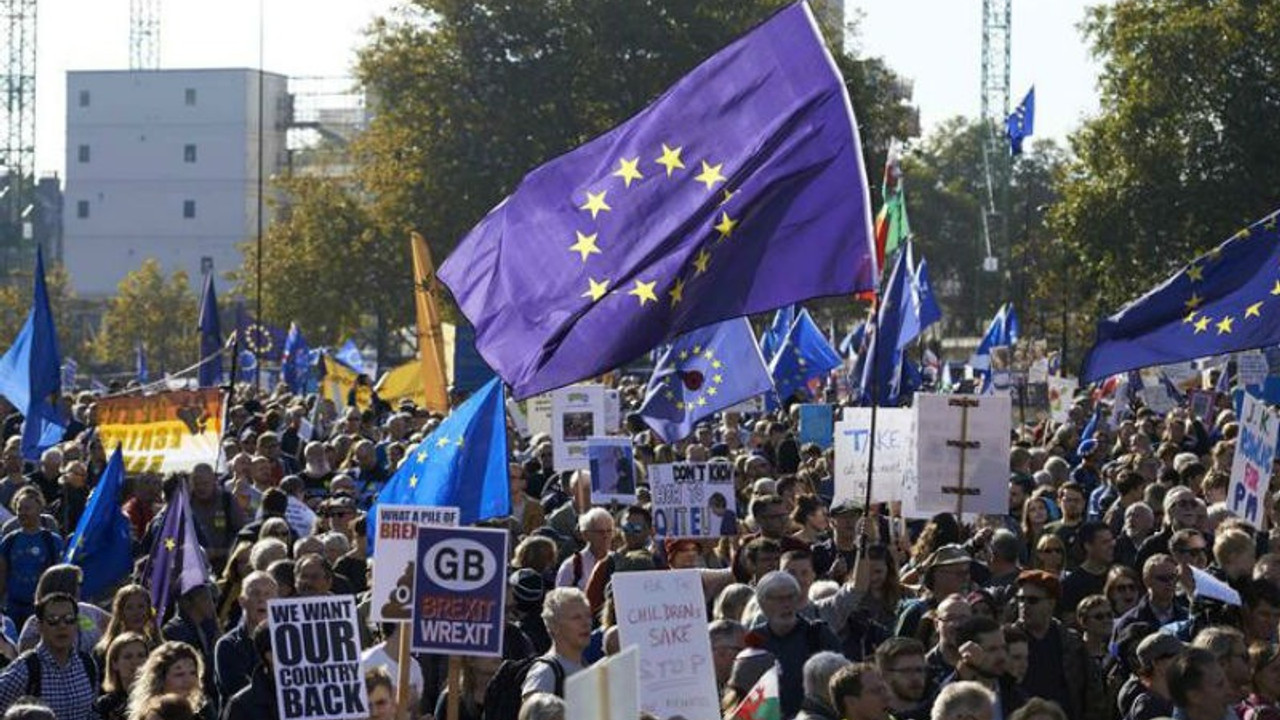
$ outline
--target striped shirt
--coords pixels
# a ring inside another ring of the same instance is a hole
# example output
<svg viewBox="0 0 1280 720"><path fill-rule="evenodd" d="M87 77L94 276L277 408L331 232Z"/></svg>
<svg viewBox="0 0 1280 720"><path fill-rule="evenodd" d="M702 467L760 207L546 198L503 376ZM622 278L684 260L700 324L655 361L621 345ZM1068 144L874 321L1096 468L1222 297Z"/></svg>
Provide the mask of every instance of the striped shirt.
<svg viewBox="0 0 1280 720"><path fill-rule="evenodd" d="M40 698L54 713L59 720L97 720L98 715L92 708L97 693L91 674L84 665L81 654L74 652L66 664L59 664L42 641L35 650L41 666ZM20 698L27 695L29 681L27 663L24 655L19 657L0 674L0 712L4 712Z"/></svg>

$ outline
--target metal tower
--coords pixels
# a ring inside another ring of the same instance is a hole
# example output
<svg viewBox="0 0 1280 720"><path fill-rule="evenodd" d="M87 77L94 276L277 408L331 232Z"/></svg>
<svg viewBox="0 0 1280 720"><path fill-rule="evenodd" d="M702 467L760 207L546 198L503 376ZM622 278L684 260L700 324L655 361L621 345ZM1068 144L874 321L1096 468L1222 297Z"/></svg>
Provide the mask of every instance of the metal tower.
<svg viewBox="0 0 1280 720"><path fill-rule="evenodd" d="M998 261L993 253L991 224L999 218L1003 221L1008 198L1009 163L1003 140L1004 122L1010 111L1011 45L1011 20L1012 0L983 0L981 78L981 120L986 124L986 135L983 145L983 158L988 202L982 216L986 258L983 265L984 270L994 272L998 270Z"/></svg>
<svg viewBox="0 0 1280 720"><path fill-rule="evenodd" d="M0 0L0 30L5 50L4 89L4 142L0 164L5 175L0 193L0 245L5 250L0 256L7 271L21 262L31 233L24 230L24 220L28 227L34 177L35 141L35 92L37 24L37 0Z"/></svg>
<svg viewBox="0 0 1280 720"><path fill-rule="evenodd" d="M154 70L160 68L160 0L130 0L130 70Z"/></svg>

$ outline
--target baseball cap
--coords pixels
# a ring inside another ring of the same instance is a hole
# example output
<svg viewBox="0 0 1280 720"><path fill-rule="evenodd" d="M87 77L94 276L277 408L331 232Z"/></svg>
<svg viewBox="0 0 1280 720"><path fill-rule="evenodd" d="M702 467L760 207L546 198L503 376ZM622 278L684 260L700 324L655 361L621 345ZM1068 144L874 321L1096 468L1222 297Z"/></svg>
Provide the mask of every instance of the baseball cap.
<svg viewBox="0 0 1280 720"><path fill-rule="evenodd" d="M1143 639L1138 645L1136 654L1141 665L1144 670L1151 670L1157 661L1173 657L1181 653L1186 647L1182 642L1172 635L1164 632L1156 632Z"/></svg>

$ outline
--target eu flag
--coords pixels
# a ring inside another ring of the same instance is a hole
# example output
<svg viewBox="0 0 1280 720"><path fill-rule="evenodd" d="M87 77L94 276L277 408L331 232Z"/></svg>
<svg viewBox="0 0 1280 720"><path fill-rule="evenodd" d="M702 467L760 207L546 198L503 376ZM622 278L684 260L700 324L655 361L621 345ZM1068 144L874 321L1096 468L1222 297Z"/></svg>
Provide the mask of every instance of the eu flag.
<svg viewBox="0 0 1280 720"><path fill-rule="evenodd" d="M257 321L246 311L242 303L237 305L237 325L236 336L241 348L250 352L257 358L270 362L277 362L281 360L287 338L287 331L278 327Z"/></svg>
<svg viewBox="0 0 1280 720"><path fill-rule="evenodd" d="M1009 140L1011 155L1016 156L1022 153L1023 140L1034 134L1035 100L1035 88L1032 86L1014 111L1006 118L1006 135Z"/></svg>
<svg viewBox="0 0 1280 720"><path fill-rule="evenodd" d="M353 339L347 339L345 343L336 351L330 356L352 370L358 373L366 373L364 360L359 348Z"/></svg>
<svg viewBox="0 0 1280 720"><path fill-rule="evenodd" d="M859 402L864 405L896 406L902 393L903 349L919 331L911 301L911 267L912 248L909 240L896 259L883 296L880 301L875 326L871 333L862 363ZM915 328L904 325L908 316Z"/></svg>
<svg viewBox="0 0 1280 720"><path fill-rule="evenodd" d="M282 379L294 394L313 392L313 375L312 371L313 361L312 353L296 322L290 324L283 348L281 363Z"/></svg>
<svg viewBox="0 0 1280 720"><path fill-rule="evenodd" d="M83 572L82 593L87 598L100 597L132 571L131 539L129 521L122 512L124 477L124 465L121 448L118 444L96 485L91 492L84 510L66 547L65 562L78 565Z"/></svg>
<svg viewBox="0 0 1280 720"><path fill-rule="evenodd" d="M370 517L376 517L374 508L380 503L458 507L461 524L465 525L489 518L507 516L510 512L505 405L503 386L495 377L446 417L434 431L409 452L403 462L379 493L369 512ZM371 549L374 541L375 523L369 523Z"/></svg>
<svg viewBox="0 0 1280 720"><path fill-rule="evenodd" d="M0 393L24 416L21 449L22 458L33 461L38 460L42 452L61 441L66 427L66 418L57 403L61 390L62 368L53 317L46 286L42 251L37 249L32 306L26 320L10 348L0 359Z"/></svg>
<svg viewBox="0 0 1280 720"><path fill-rule="evenodd" d="M856 123L843 82L806 4L789 6L694 69L640 113L596 139L530 172L510 196L478 223L438 272L475 328L479 352L520 399L608 371L685 332L729 318L766 311L809 298L873 290L877 275L866 180Z"/></svg>
<svg viewBox="0 0 1280 720"><path fill-rule="evenodd" d="M808 385L811 380L822 377L842 364L840 356L829 344L806 310L801 309L784 342L770 364L769 369L779 400L786 401L798 392L807 397L811 396Z"/></svg>
<svg viewBox="0 0 1280 720"><path fill-rule="evenodd" d="M773 385L748 320L744 318L735 318L679 336L663 355L650 378L640 413L647 424L666 442L671 443L688 436L699 421L723 409L773 389Z"/></svg>
<svg viewBox="0 0 1280 720"><path fill-rule="evenodd" d="M181 482L176 492L164 509L165 515L160 532L156 535L150 552L148 577L150 593L158 624L162 624L171 600L207 582L211 576L207 560L199 543L190 504L189 490L185 482Z"/></svg>
<svg viewBox="0 0 1280 720"><path fill-rule="evenodd" d="M223 362L222 353L224 346L221 333L217 299L213 273L206 275L199 312L198 326L200 334L200 365L198 371L198 386L203 387L211 387L219 385L223 382Z"/></svg>
<svg viewBox="0 0 1280 720"><path fill-rule="evenodd" d="M914 274L913 295L914 308L917 313L921 332L942 319L942 314L928 276L927 261L923 257Z"/></svg>
<svg viewBox="0 0 1280 720"><path fill-rule="evenodd" d="M1018 340L1019 328L1017 316L1011 303L1004 303L993 317L970 362L975 369L987 371L990 367L990 361L991 351L995 348L1012 346Z"/></svg>
<svg viewBox="0 0 1280 720"><path fill-rule="evenodd" d="M759 349L766 363L771 362L777 352L785 341L787 335L796 318L796 305L792 304L777 309L770 324L765 330L760 339Z"/></svg>
<svg viewBox="0 0 1280 720"><path fill-rule="evenodd" d="M1280 244L1276 212L1243 229L1211 251L1199 257L1151 291L1098 324L1095 344L1086 356L1081 375L1082 382L1091 382L1123 371L1280 344Z"/></svg>

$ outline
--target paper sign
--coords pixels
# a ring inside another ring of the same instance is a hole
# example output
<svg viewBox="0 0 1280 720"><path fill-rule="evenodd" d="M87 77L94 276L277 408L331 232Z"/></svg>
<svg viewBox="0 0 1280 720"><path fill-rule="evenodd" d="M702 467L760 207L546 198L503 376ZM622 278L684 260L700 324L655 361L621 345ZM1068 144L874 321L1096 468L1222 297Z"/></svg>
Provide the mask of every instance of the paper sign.
<svg viewBox="0 0 1280 720"><path fill-rule="evenodd" d="M799 441L802 445L806 443L814 443L825 450L833 446L834 416L832 404L804 404L799 406Z"/></svg>
<svg viewBox="0 0 1280 720"><path fill-rule="evenodd" d="M723 412L727 413L731 412L750 415L758 415L765 412L765 400L763 395L758 395L726 408Z"/></svg>
<svg viewBox="0 0 1280 720"><path fill-rule="evenodd" d="M631 438L616 438L594 437L588 439L587 446L592 489L591 499L593 504L608 504L612 503L629 504L636 502L636 487L634 457Z"/></svg>
<svg viewBox="0 0 1280 720"><path fill-rule="evenodd" d="M530 398L523 403L529 429L530 437L541 434L550 437L552 428L552 397L550 393L544 393Z"/></svg>
<svg viewBox="0 0 1280 720"><path fill-rule="evenodd" d="M508 531L502 529L423 526L418 529L418 558L414 591L411 647L413 651L436 654L501 657L505 614Z"/></svg>
<svg viewBox="0 0 1280 720"><path fill-rule="evenodd" d="M1050 415L1054 421L1060 423L1068 421L1078 383L1074 378L1051 376L1047 380L1048 390Z"/></svg>
<svg viewBox="0 0 1280 720"><path fill-rule="evenodd" d="M557 471L588 468L587 441L589 437L607 435L605 387L598 385L577 385L552 391L552 418L553 464Z"/></svg>
<svg viewBox="0 0 1280 720"><path fill-rule="evenodd" d="M513 399L508 398L505 403L505 407L513 425L520 437L527 439L531 437L531 433L527 416L521 407L521 404Z"/></svg>
<svg viewBox="0 0 1280 720"><path fill-rule="evenodd" d="M1264 505L1276 452L1277 432L1280 427L1280 415L1252 395L1245 392L1239 422L1239 432L1235 445L1230 484L1226 501L1229 509L1258 529L1263 529Z"/></svg>
<svg viewBox="0 0 1280 720"><path fill-rule="evenodd" d="M566 720L600 720L606 718L635 718L640 716L641 707L639 696L639 653L636 646L628 646L616 655L609 656L565 679L565 694Z"/></svg>
<svg viewBox="0 0 1280 720"><path fill-rule="evenodd" d="M1269 371L1267 357L1260 351L1255 350L1236 354L1237 369L1237 382L1241 387L1260 386L1264 383Z"/></svg>
<svg viewBox="0 0 1280 720"><path fill-rule="evenodd" d="M621 646L637 646L639 655L640 699L643 709L661 718L679 715L689 720L720 720L719 705L710 640L707 631L706 602L699 569L628 572L615 574L612 581Z"/></svg>
<svg viewBox="0 0 1280 720"><path fill-rule="evenodd" d="M458 508L378 504L376 508L377 532L375 536L376 561L373 565L370 617L375 622L408 622L411 618L417 547L418 528L424 525L457 526L459 522Z"/></svg>
<svg viewBox="0 0 1280 720"><path fill-rule="evenodd" d="M622 429L621 399L619 390L612 388L605 389L605 431L609 433L619 433Z"/></svg>
<svg viewBox="0 0 1280 720"><path fill-rule="evenodd" d="M1190 407L1194 415L1199 418L1207 425L1213 425L1216 415L1216 392L1205 390L1195 390L1190 393L1188 398Z"/></svg>
<svg viewBox="0 0 1280 720"><path fill-rule="evenodd" d="M903 474L914 461L912 450L914 443L913 417L911 408L877 408L876 413L876 438L872 484L872 502L887 502L901 499ZM866 495L867 463L871 448L870 431L871 408L845 408L843 420L835 426L835 469L833 505L843 500L864 501Z"/></svg>
<svg viewBox="0 0 1280 720"><path fill-rule="evenodd" d="M963 513L1005 515L1008 511L1009 452L1011 445L1010 397L997 395L984 397L918 394L915 398L916 456L919 490L916 506L919 510L937 512L956 512L963 494Z"/></svg>
<svg viewBox="0 0 1280 720"><path fill-rule="evenodd" d="M279 717L285 720L328 720L363 719L369 717L368 701L362 665L355 598L351 596L326 596L320 597L273 599L268 601L268 616Z"/></svg>
<svg viewBox="0 0 1280 720"><path fill-rule="evenodd" d="M1237 591L1209 573L1193 566L1188 566L1192 571L1195 583L1195 595L1220 601L1226 604L1239 607L1243 603L1241 597Z"/></svg>
<svg viewBox="0 0 1280 720"><path fill-rule="evenodd" d="M680 463L655 465L651 467L649 476L655 532L659 538L702 538L728 536L737 535L736 504L734 498L733 465L722 461L707 463Z"/></svg>

